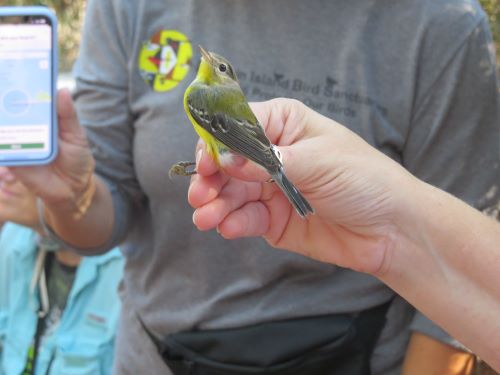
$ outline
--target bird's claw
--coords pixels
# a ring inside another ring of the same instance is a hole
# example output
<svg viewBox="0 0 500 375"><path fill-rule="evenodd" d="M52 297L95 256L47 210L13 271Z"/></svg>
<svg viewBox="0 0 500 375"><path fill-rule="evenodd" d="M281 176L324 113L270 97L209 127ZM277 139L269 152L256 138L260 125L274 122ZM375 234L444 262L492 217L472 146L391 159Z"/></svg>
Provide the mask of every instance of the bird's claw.
<svg viewBox="0 0 500 375"><path fill-rule="evenodd" d="M197 173L195 169L191 170L186 169L189 167L195 166L196 164L195 162L191 161L180 161L180 162L173 164L170 169L168 174L170 179L172 179L173 174L181 176L189 176L193 175Z"/></svg>

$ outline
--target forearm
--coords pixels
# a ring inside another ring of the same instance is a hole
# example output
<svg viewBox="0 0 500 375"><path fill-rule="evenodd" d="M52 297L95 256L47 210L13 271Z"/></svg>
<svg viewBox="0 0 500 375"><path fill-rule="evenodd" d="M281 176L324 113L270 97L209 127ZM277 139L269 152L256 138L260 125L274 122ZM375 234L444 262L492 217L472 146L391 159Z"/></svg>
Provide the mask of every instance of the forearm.
<svg viewBox="0 0 500 375"><path fill-rule="evenodd" d="M56 204L46 205L44 212L46 222L57 235L66 242L80 249L100 247L110 239L114 224L114 214L112 198L111 194L106 184L94 174L91 183L94 184L88 204L83 203L88 207L83 207L84 212L73 204Z"/></svg>
<svg viewBox="0 0 500 375"><path fill-rule="evenodd" d="M459 200L444 192L415 179L406 193L413 198L399 214L398 223L401 235L395 243L395 248L390 252L387 270L380 278L424 313L464 344L477 353L496 368L500 370L500 359L497 352L500 347L500 337L495 333L500 331L500 287L500 279L498 269L500 262L500 229L499 225Z"/></svg>

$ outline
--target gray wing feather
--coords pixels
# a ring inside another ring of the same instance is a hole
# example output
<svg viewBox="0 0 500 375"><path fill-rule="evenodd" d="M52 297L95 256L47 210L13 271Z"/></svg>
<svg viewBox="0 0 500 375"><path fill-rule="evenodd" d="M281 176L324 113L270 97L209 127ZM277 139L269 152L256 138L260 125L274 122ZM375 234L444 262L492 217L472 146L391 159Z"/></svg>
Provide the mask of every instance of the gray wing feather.
<svg viewBox="0 0 500 375"><path fill-rule="evenodd" d="M187 105L191 115L197 122L201 126L218 140L232 150L257 163L269 170L273 171L282 164L274 153L272 146L265 134L260 124L255 125L250 123L244 119L235 118L223 112L208 112L207 97L203 98L199 91L192 97L188 97L187 101Z"/></svg>

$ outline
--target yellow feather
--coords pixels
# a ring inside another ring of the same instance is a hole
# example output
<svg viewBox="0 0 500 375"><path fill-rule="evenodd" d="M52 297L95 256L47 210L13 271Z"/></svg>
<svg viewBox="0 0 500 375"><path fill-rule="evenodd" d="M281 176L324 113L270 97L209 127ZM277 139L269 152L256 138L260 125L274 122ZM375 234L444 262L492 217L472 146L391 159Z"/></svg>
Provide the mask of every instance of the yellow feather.
<svg viewBox="0 0 500 375"><path fill-rule="evenodd" d="M208 132L200 125L195 120L190 113L187 103L187 99L189 94L193 87L189 86L186 90L184 97L184 103L183 103L185 111L196 132L205 143L207 147L207 151L211 157L215 160L216 164L220 166L219 158L218 156L219 152L218 141Z"/></svg>

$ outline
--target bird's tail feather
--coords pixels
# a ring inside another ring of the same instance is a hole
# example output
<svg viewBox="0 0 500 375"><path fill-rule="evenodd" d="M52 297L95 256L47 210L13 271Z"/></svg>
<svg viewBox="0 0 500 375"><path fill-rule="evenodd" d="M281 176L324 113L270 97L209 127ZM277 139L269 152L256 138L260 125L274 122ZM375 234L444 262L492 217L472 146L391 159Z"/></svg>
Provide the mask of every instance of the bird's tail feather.
<svg viewBox="0 0 500 375"><path fill-rule="evenodd" d="M313 209L309 203L302 195L299 191L290 181L286 176L282 168L280 168L276 173L272 173L272 178L278 185L287 197L299 215L304 218L309 214L315 213Z"/></svg>

